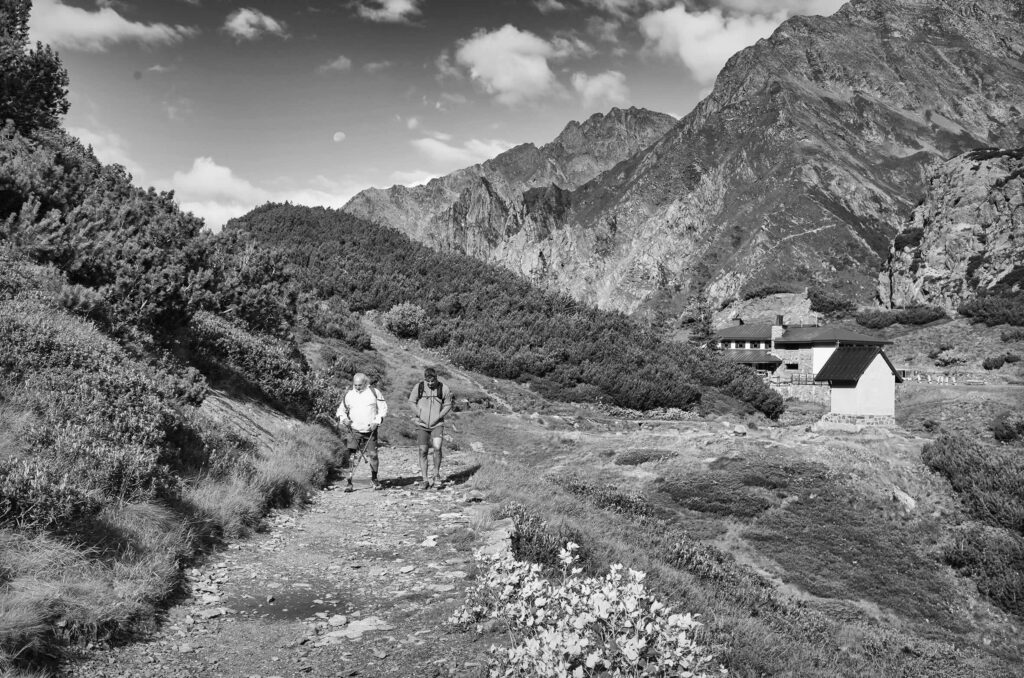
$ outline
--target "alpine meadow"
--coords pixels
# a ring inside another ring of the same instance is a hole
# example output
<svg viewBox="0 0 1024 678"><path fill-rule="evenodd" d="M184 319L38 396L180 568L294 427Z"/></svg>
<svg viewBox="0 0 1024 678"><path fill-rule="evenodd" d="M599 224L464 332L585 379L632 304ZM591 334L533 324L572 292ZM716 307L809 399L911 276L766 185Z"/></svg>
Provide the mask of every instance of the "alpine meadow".
<svg viewBox="0 0 1024 678"><path fill-rule="evenodd" d="M383 0L234 3L83 0L0 0L0 676L33 678L265 676L498 677L1024 676L1024 40L1022 0L535 0L513 3Z"/></svg>

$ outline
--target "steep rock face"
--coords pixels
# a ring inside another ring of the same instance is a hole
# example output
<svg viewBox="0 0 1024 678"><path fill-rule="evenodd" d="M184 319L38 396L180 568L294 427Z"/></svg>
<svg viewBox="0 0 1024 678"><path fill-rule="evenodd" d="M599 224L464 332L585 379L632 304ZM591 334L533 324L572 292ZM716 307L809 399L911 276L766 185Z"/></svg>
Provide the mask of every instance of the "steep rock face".
<svg viewBox="0 0 1024 678"><path fill-rule="evenodd" d="M899 224L924 192L926 166L973 148L1018 145L1024 130L1024 30L1018 0L855 0L830 17L794 17L768 38L734 56L722 71L711 94L657 142L554 201L554 211L535 201L529 210L513 183L494 181L499 190L458 197L468 208L425 218L368 209L354 199L351 212L398 227L434 247L463 251L504 265L602 307L642 313L675 306L697 292L707 293L713 305L770 282L836 285L866 300L875 291L877 273ZM538 170L530 187L540 187L547 176ZM427 191L450 185L449 176ZM573 184L551 181L566 190Z"/></svg>
<svg viewBox="0 0 1024 678"><path fill-rule="evenodd" d="M914 210L912 218L894 240L887 260L879 276L878 295L883 304L890 307L903 307L915 304L935 304L953 311L964 301L973 298L979 289L987 290L1024 284L1024 147L1013 150L982 150L965 153L939 166L929 178L925 201Z"/></svg>
<svg viewBox="0 0 1024 678"><path fill-rule="evenodd" d="M583 122L570 122L555 140L538 148L532 144L522 144L490 160L431 181L424 186L366 190L356 195L343 209L357 216L399 229L414 238L442 250L453 250L508 263L490 252L522 229L525 216L524 193L532 189L554 187L562 190L575 188L653 143L675 124L676 118L639 108L615 109L606 114L596 114Z"/></svg>

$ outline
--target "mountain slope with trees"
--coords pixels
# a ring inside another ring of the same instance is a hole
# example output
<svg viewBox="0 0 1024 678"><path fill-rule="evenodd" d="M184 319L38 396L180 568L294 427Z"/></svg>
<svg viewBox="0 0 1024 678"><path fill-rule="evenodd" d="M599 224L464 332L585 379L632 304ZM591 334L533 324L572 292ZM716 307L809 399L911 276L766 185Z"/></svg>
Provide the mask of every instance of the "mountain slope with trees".
<svg viewBox="0 0 1024 678"><path fill-rule="evenodd" d="M773 418L782 413L782 399L749 369L724 362L711 351L661 340L621 314L596 310L562 295L541 291L519 276L464 255L438 253L395 231L372 224L351 215L329 209L267 204L225 226L225 233L240 231L269 247L275 247L290 260L305 291L324 301L340 300L353 312L372 310L401 312L403 306L412 317L422 313L426 321L409 323L408 336L416 336L425 346L443 349L455 364L497 377L528 381L542 394L563 400L601 402L642 410L667 407L690 408L700 401L703 393L722 393L746 402Z"/></svg>

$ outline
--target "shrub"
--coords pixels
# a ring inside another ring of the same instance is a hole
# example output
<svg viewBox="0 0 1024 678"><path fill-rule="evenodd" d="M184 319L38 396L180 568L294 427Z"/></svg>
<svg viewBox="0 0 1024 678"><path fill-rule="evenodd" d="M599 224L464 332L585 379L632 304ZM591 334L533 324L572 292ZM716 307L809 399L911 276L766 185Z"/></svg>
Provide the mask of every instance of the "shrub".
<svg viewBox="0 0 1024 678"><path fill-rule="evenodd" d="M1024 414L1017 412L1008 411L1001 414L994 419L991 427L994 437L1001 442L1012 442L1024 437Z"/></svg>
<svg viewBox="0 0 1024 678"><path fill-rule="evenodd" d="M873 329L881 329L897 323L908 325L923 325L940 319L944 319L948 317L944 309L936 306L919 305L901 309L883 310L875 309L860 311L856 316L856 322L861 325Z"/></svg>
<svg viewBox="0 0 1024 678"><path fill-rule="evenodd" d="M953 543L945 549L944 558L948 564L974 580L980 593L991 600L1002 609L1018 615L1024 615L1024 538L1003 529L971 523L957 528Z"/></svg>
<svg viewBox="0 0 1024 678"><path fill-rule="evenodd" d="M86 516L95 514L102 505L95 494L86 492L75 486L67 474L62 476L45 464L37 460L27 461L9 459L0 461L0 527L11 526L22 528L50 529L68 525Z"/></svg>
<svg viewBox="0 0 1024 678"><path fill-rule="evenodd" d="M989 356L982 361L982 365L985 370L997 370L1002 367L1005 361L1005 356Z"/></svg>
<svg viewBox="0 0 1024 678"><path fill-rule="evenodd" d="M515 527L512 537L512 552L517 559L537 564L548 569L557 569L560 563L559 556L563 544L571 541L582 542L583 534L562 524L554 528L520 503L510 502L500 507L499 514L504 517L511 518ZM591 560L585 550L579 556L585 564Z"/></svg>
<svg viewBox="0 0 1024 678"><path fill-rule="evenodd" d="M960 314L971 318L973 322L979 322L991 326L1002 324L1008 324L1018 326L1024 326L1024 292L1004 292L984 295L980 294L977 298L962 303L958 309Z"/></svg>
<svg viewBox="0 0 1024 678"><path fill-rule="evenodd" d="M265 398L282 410L302 418L310 416L317 396L305 361L293 344L268 336L254 335L228 321L204 311L195 313L189 328L189 347L191 358L209 378L221 384Z"/></svg>
<svg viewBox="0 0 1024 678"><path fill-rule="evenodd" d="M1013 353L1007 353L1004 357L1005 362L1009 364L1014 364L1021 361L1021 356Z"/></svg>
<svg viewBox="0 0 1024 678"><path fill-rule="evenodd" d="M1000 337L1002 341L1007 343L1024 341L1024 328L1010 328L1012 329L1005 330L1001 332Z"/></svg>
<svg viewBox="0 0 1024 678"><path fill-rule="evenodd" d="M856 310L856 304L838 292L819 287L813 287L808 290L808 295L811 310L831 316L845 316L850 314Z"/></svg>
<svg viewBox="0 0 1024 678"><path fill-rule="evenodd" d="M1013 530L1019 534L1024 534L1024 459L1017 451L994 448L986 449L962 436L946 435L925 445L922 452L922 459L928 467L946 477L974 516L989 524ZM1018 418L1014 426L1024 423Z"/></svg>
<svg viewBox="0 0 1024 678"><path fill-rule="evenodd" d="M425 316L425 311L414 303L405 302L394 306L384 314L383 323L386 328L400 338L415 338L419 336L421 324Z"/></svg>
<svg viewBox="0 0 1024 678"><path fill-rule="evenodd" d="M914 249L918 247L923 239L924 229L919 227L912 227L899 232L896 236L893 243L893 247L896 253L908 248Z"/></svg>
<svg viewBox="0 0 1024 678"><path fill-rule="evenodd" d="M969 356L964 352L959 350L947 349L941 351L934 356L934 365L942 367L946 367L966 364L969 360Z"/></svg>
<svg viewBox="0 0 1024 678"><path fill-rule="evenodd" d="M742 295L743 300L759 299L776 294L789 293L794 292L794 286L782 283L768 283L745 291Z"/></svg>
<svg viewBox="0 0 1024 678"><path fill-rule="evenodd" d="M627 493L620 492L615 485L611 484L601 486L591 484L573 474L556 479L557 484L572 494L585 499L598 508L629 516L650 516L655 513L655 509L646 499L643 495L635 492Z"/></svg>
<svg viewBox="0 0 1024 678"><path fill-rule="evenodd" d="M509 555L477 556L482 575L470 593L470 600L451 617L450 622L464 626L488 618L503 621L513 644L509 649L492 648L492 675L560 678L566 676L691 676L698 678L709 676L713 655L694 641L693 632L700 624L691 615L672 614L670 609L652 596L643 583L646 574L631 569L623 576L623 565L614 564L603 578L581 576L583 570L574 567L576 544L569 542L559 553L561 576L556 582L543 578L540 567L517 561Z"/></svg>

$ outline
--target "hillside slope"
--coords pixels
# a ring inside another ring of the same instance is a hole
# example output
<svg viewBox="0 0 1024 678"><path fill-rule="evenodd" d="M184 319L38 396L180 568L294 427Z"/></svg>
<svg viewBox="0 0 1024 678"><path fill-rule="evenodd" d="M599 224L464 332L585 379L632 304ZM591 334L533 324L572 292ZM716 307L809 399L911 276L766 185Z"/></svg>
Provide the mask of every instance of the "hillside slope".
<svg viewBox="0 0 1024 678"><path fill-rule="evenodd" d="M1017 145L1024 127L1024 56L1019 3L1008 0L965 3L959 0L854 0L830 17L793 17L768 38L734 56L722 71L711 94L654 145L572 192L552 189L518 205L480 197L465 218L424 221L417 231L384 212L362 214L398 227L437 248L464 251L504 265L599 306L634 312L670 306L705 288L714 303L738 295L748 287L769 282L832 283L865 300L874 293L875 275L899 226L923 192L927 164L974 148Z"/></svg>

